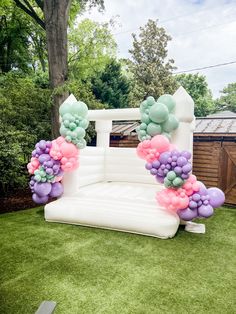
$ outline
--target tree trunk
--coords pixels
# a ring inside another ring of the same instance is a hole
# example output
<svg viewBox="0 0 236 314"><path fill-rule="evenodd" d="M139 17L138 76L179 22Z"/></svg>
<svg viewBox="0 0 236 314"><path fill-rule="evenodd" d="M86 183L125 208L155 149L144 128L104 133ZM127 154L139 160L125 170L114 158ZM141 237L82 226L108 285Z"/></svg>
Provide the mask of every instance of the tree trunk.
<svg viewBox="0 0 236 314"><path fill-rule="evenodd" d="M66 98L68 96L68 92L59 91L55 90L58 87L63 86L67 79L68 73L68 65L67 36L67 30L69 11L71 3L71 0L44 0L44 11L47 45L48 55L49 73L50 85L53 91L52 118L51 117L52 127L52 135L55 139L59 134L59 107Z"/></svg>

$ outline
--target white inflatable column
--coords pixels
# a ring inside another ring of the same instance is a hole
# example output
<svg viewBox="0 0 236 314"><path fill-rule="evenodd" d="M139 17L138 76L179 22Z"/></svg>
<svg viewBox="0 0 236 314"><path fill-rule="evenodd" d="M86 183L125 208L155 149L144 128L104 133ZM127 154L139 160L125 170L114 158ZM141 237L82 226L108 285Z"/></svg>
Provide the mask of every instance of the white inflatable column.
<svg viewBox="0 0 236 314"><path fill-rule="evenodd" d="M180 87L174 94L173 96L176 102L175 116L179 119L179 126L177 130L173 133L172 138L172 142L174 143L178 150L187 150L192 152L193 148L193 141L194 121L195 117L194 116L194 104L193 100L183 87Z"/></svg>
<svg viewBox="0 0 236 314"><path fill-rule="evenodd" d="M109 147L110 145L110 134L112 130L112 120L98 120L95 125L95 129L97 133L97 146L100 147Z"/></svg>

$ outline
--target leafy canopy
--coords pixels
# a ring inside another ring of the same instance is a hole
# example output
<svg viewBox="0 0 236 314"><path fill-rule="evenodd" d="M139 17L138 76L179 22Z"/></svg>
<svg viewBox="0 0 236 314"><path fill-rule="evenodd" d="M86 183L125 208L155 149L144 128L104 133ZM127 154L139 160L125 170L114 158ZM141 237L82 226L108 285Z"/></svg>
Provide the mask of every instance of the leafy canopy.
<svg viewBox="0 0 236 314"><path fill-rule="evenodd" d="M182 74L175 76L176 80L177 81L179 85L183 86L193 99L195 104L194 112L196 117L202 117L206 116L214 111L214 102L212 96L212 94L208 86L208 84L206 80L206 77L197 73L198 74Z"/></svg>
<svg viewBox="0 0 236 314"><path fill-rule="evenodd" d="M230 83L220 92L222 93L221 97L216 100L216 110L220 111L227 110L234 112L236 112L236 83Z"/></svg>
<svg viewBox="0 0 236 314"><path fill-rule="evenodd" d="M133 38L133 48L129 51L132 57L131 70L133 74L134 85L133 92L133 101L139 101L151 95L156 98L165 93L173 93L176 85L171 73L175 68L173 65L173 59L167 59L167 45L171 38L166 32L164 28L158 26L158 21L148 20L148 23L144 27L140 27L140 33L138 38L136 34L132 34Z"/></svg>

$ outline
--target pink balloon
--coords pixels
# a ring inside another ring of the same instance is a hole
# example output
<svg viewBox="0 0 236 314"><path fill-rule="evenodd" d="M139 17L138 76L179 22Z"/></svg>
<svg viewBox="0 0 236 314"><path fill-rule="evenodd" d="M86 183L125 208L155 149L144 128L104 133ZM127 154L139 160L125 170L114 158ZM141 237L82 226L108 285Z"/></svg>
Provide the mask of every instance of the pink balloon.
<svg viewBox="0 0 236 314"><path fill-rule="evenodd" d="M168 210L176 212L180 209L184 209L188 206L189 200L188 196L185 194L184 190L180 188L176 190L171 188L163 189L163 190L159 192L158 191L156 197L157 201L160 205L164 207Z"/></svg>
<svg viewBox="0 0 236 314"><path fill-rule="evenodd" d="M168 139L165 136L161 135L158 135L154 136L151 140L151 147L154 148L160 153L167 151L169 151L170 147L170 143Z"/></svg>
<svg viewBox="0 0 236 314"><path fill-rule="evenodd" d="M52 158L56 160L60 160L62 165L61 164L61 169L66 172L72 171L76 169L79 165L78 161L79 151L77 147L72 143L68 143L63 137L58 137L57 139L52 141L52 146L49 153Z"/></svg>
<svg viewBox="0 0 236 314"><path fill-rule="evenodd" d="M60 150L63 156L68 158L70 157L77 156L79 152L77 147L72 143L65 142L60 145Z"/></svg>
<svg viewBox="0 0 236 314"><path fill-rule="evenodd" d="M198 192L200 189L201 185L200 181L197 181L197 179L195 175L190 175L190 176L186 181L182 187L185 191L186 195L191 196L194 192Z"/></svg>
<svg viewBox="0 0 236 314"><path fill-rule="evenodd" d="M30 161L27 165L27 167L29 174L34 174L34 171L39 168L40 164L37 158L36 157L32 157Z"/></svg>

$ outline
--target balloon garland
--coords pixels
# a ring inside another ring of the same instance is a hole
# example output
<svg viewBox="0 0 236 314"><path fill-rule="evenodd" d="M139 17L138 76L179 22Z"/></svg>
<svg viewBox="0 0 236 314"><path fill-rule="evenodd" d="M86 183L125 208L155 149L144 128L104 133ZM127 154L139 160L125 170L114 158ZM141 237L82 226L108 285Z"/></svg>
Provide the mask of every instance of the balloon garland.
<svg viewBox="0 0 236 314"><path fill-rule="evenodd" d="M140 141L137 147L137 155L146 161L145 168L156 178L157 182L164 184L165 188L156 194L156 199L159 205L163 206L168 211L176 212L181 219L188 221L198 217L208 218L214 214L214 208L224 205L225 197L224 193L219 188L208 188L192 174L191 153L187 151L179 151L174 145L170 143L171 132L177 129L179 125L179 121L173 114L176 104L174 98L168 94L160 96L157 101L150 96L140 104L141 124L137 129L138 137Z"/></svg>
<svg viewBox="0 0 236 314"><path fill-rule="evenodd" d="M178 119L174 116L173 112L175 107L175 101L171 95L166 94L159 97L156 103L154 97L150 96L140 104L141 122L142 122L137 129L138 137L140 141L146 140L150 140L154 136L158 134L162 134L166 136L169 140L171 136L171 132L178 128L179 123Z"/></svg>
<svg viewBox="0 0 236 314"><path fill-rule="evenodd" d="M86 147L85 134L85 130L88 126L89 122L87 118L88 109L85 103L80 101L68 104L66 102L61 105L59 110L61 122L60 132L61 136L51 141L42 140L37 143L34 150L33 150L31 159L27 166L28 171L31 176L29 185L33 194L32 197L33 201L38 204L46 204L50 198L58 197L62 195L63 191L63 187L61 181L65 172L69 172L75 170L79 165L78 159L79 155L79 149Z"/></svg>

